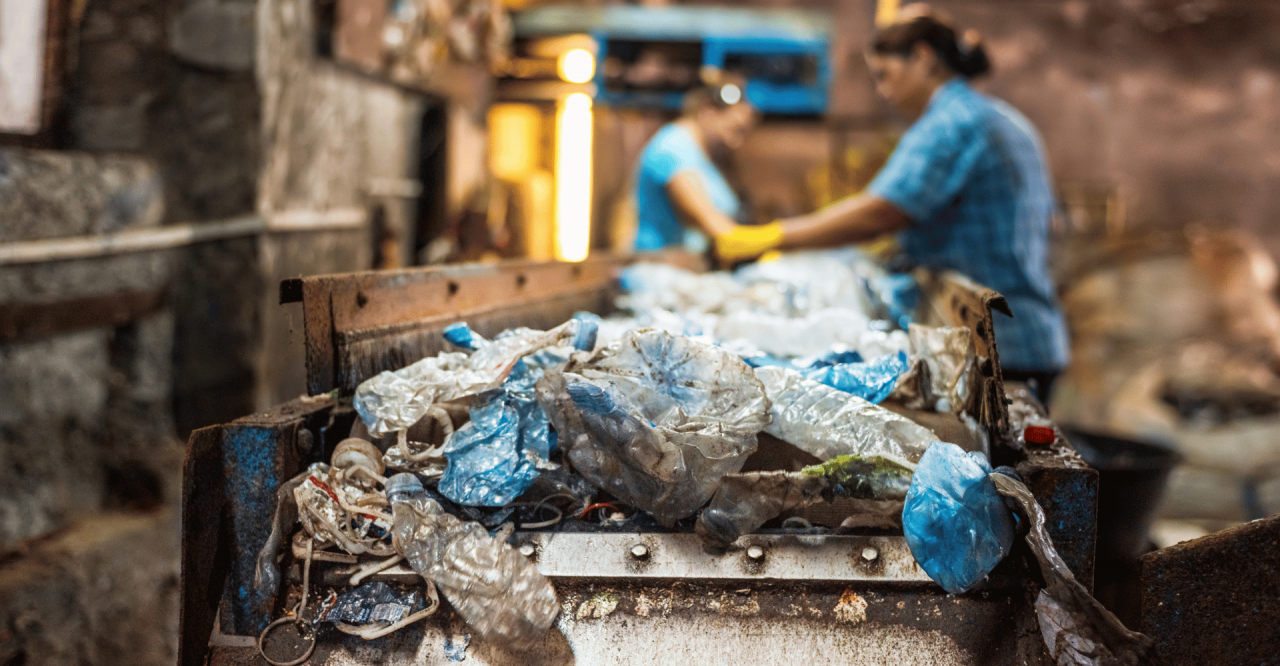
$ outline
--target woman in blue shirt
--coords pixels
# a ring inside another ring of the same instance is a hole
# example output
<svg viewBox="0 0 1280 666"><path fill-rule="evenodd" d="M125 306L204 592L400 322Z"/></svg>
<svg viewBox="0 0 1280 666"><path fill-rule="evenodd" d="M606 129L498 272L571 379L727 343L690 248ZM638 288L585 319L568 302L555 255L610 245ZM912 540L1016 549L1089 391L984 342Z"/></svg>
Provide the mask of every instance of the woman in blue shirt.
<svg viewBox="0 0 1280 666"><path fill-rule="evenodd" d="M742 203L710 156L739 149L758 118L757 112L747 100L741 82L726 82L721 84L696 88L685 95L682 117L658 131L641 153L636 176L636 191L638 226L634 249L643 251L678 246L699 252L707 248L706 238L729 233L736 227L735 220L741 213Z"/></svg>
<svg viewBox="0 0 1280 666"><path fill-rule="evenodd" d="M997 322L995 331L1006 378L1036 380L1042 398L1047 396L1048 385L1068 361L1068 336L1047 266L1048 235L1055 204L1041 140L1029 121L1009 105L973 90L967 81L990 70L988 58L975 36L959 37L954 28L934 15L915 15L879 31L866 57L879 93L913 121L885 166L865 191L814 213L757 227L740 227L716 237L717 252L728 262L748 258L773 247L796 248L862 242L896 231L903 251L914 264L935 269L954 269L1005 295L1016 318Z"/></svg>

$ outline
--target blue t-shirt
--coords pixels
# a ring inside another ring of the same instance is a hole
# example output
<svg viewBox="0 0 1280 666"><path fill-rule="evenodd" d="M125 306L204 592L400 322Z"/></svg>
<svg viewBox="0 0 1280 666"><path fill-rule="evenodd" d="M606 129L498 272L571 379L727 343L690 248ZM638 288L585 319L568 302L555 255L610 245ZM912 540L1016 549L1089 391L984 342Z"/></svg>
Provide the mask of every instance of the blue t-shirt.
<svg viewBox="0 0 1280 666"><path fill-rule="evenodd" d="M1027 119L1009 105L978 93L957 77L940 87L917 122L905 133L888 162L868 188L868 192L894 204L912 220L900 237L904 251L916 264L935 269L954 269L1003 294L1015 317L996 316L995 331L1002 367L1028 371L1052 371L1064 368L1069 358L1067 329L1047 266L1048 236L1055 203L1040 137Z"/></svg>
<svg viewBox="0 0 1280 666"><path fill-rule="evenodd" d="M654 250L675 246L701 252L706 246L706 238L696 229L687 229L682 225L667 196L665 187L675 175L690 170L699 175L705 190L715 208L734 219L740 210L740 201L722 174L712 162L687 129L675 123L664 126L654 135L640 155L636 178L636 188L638 228L635 244L635 250Z"/></svg>

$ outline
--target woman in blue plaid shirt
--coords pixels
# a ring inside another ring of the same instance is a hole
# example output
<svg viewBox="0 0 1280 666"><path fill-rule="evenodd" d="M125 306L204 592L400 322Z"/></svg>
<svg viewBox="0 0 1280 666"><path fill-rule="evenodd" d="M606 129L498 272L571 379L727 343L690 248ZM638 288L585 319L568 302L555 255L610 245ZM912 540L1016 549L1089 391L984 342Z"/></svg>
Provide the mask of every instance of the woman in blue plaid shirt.
<svg viewBox="0 0 1280 666"><path fill-rule="evenodd" d="M878 32L866 58L879 93L914 121L883 169L865 191L814 213L755 227L740 227L715 239L720 257L728 262L753 257L769 249L815 247L867 241L889 233L897 233L904 252L914 265L959 271L1006 296L1015 319L997 321L995 331L1006 378L1036 380L1038 393L1046 399L1050 382L1068 361L1068 336L1047 267L1048 232L1055 204L1041 140L1028 120L1009 105L973 90L967 81L990 71L990 63L978 39L971 33L961 36L945 21L927 13L917 13Z"/></svg>

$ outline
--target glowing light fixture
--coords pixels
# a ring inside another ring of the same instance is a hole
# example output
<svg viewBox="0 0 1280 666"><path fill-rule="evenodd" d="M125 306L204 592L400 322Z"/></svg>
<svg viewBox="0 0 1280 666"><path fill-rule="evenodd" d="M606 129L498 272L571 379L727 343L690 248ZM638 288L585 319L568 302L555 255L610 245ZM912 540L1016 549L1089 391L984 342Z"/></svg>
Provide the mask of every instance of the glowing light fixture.
<svg viewBox="0 0 1280 666"><path fill-rule="evenodd" d="M585 83L591 80L595 72L595 58L588 50L580 48L574 48L561 54L557 62L558 75L564 80L571 83Z"/></svg>
<svg viewBox="0 0 1280 666"><path fill-rule="evenodd" d="M730 105L737 104L742 98L742 93L740 88L734 84L726 84L720 90L720 94L721 98L725 104Z"/></svg>
<svg viewBox="0 0 1280 666"><path fill-rule="evenodd" d="M585 94L573 93L562 99L557 107L555 169L555 246L557 259L565 261L582 261L587 257L589 245L592 179L592 99Z"/></svg>

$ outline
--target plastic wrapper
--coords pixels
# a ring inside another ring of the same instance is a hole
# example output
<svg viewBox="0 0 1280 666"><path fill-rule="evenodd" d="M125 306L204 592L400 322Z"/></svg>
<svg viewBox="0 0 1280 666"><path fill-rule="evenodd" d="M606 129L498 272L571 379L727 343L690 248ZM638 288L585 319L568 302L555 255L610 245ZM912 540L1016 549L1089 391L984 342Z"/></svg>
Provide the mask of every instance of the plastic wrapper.
<svg viewBox="0 0 1280 666"><path fill-rule="evenodd" d="M434 403L450 401L496 388L500 385L519 358L545 348L562 348L566 354L576 348L588 349L594 346L598 320L576 318L546 332L523 328L508 330L490 342L473 333L464 338L456 328L450 335L475 347L472 353L448 352L424 359L395 372L384 371L357 386L353 403L370 433L376 436L407 429L422 418Z"/></svg>
<svg viewBox="0 0 1280 666"><path fill-rule="evenodd" d="M846 308L868 315L874 311L875 304L869 297L865 282L851 267L847 261L826 252L804 252L788 254L775 261L750 264L734 273L738 281L751 286L772 288L783 297L781 304L785 309L775 306L767 310L777 314L800 316L830 308Z"/></svg>
<svg viewBox="0 0 1280 666"><path fill-rule="evenodd" d="M892 393L900 376L909 369L907 356L903 351L896 354L883 356L873 361L865 363L844 363L808 370L801 373L808 378L818 382L864 399L872 403L880 403Z"/></svg>
<svg viewBox="0 0 1280 666"><path fill-rule="evenodd" d="M806 378L792 370L776 366L756 369L756 376L763 384L772 407L770 413L772 420L765 431L825 461L842 455L879 456L912 469L936 437L930 430L904 417L857 397Z"/></svg>
<svg viewBox="0 0 1280 666"><path fill-rule="evenodd" d="M659 331L636 331L584 360L575 359L561 372L549 372L538 385L538 400L550 417L572 467L591 483L650 513L664 526L695 513L712 495L724 474L737 471L756 447L756 434L768 423L769 403L763 387L743 361L722 349Z"/></svg>
<svg viewBox="0 0 1280 666"><path fill-rule="evenodd" d="M1045 514L1027 487L1011 475L997 473L990 475L990 480L1002 496L1009 498L1030 523L1026 540L1039 563L1046 586L1040 593L1035 604L1037 616L1048 651L1058 666L1132 666L1155 664L1153 641L1143 634L1128 630L1112 613L1101 606L1077 580L1058 554L1045 527Z"/></svg>
<svg viewBox="0 0 1280 666"><path fill-rule="evenodd" d="M433 581L463 619L483 638L513 649L527 649L545 634L560 609L553 587L531 562L502 541L493 537L478 523L465 522L443 511L439 505L425 495L421 483L412 474L399 474L388 480L386 489L393 513L393 541L396 549L420 575Z"/></svg>
<svg viewBox="0 0 1280 666"><path fill-rule="evenodd" d="M928 366L932 393L937 400L935 411L957 413L963 410L969 399L973 372L976 366L976 358L972 352L972 333L968 328L954 327L931 327L912 324L908 331L912 356L923 360Z"/></svg>
<svg viewBox="0 0 1280 666"><path fill-rule="evenodd" d="M938 442L931 445L916 467L902 513L904 534L911 552L922 569L947 592L958 594L967 591L987 576L1011 549L1015 533L1013 520L993 482L988 476L993 470L981 453L968 454L954 444Z"/></svg>
<svg viewBox="0 0 1280 666"><path fill-rule="evenodd" d="M375 624L387 625L396 623L426 606L426 601L419 589L400 590L380 581L375 581L351 588L338 595L337 599L324 615L324 621L357 626Z"/></svg>
<svg viewBox="0 0 1280 666"><path fill-rule="evenodd" d="M713 546L726 547L742 535L753 532L766 522L787 511L813 505L823 501L823 493L829 489L826 478L820 476L806 476L796 472L776 471L729 475L725 477L708 505L700 514L695 527L697 533L703 541Z"/></svg>
<svg viewBox="0 0 1280 666"><path fill-rule="evenodd" d="M298 511L298 518L306 532L322 543L334 543L345 552L355 555L366 553L381 556L393 554L387 539L390 528L389 521L370 505L369 500L378 500L380 493L372 493L352 484L337 483L327 464L315 463L309 469L306 478L294 488L293 492Z"/></svg>

